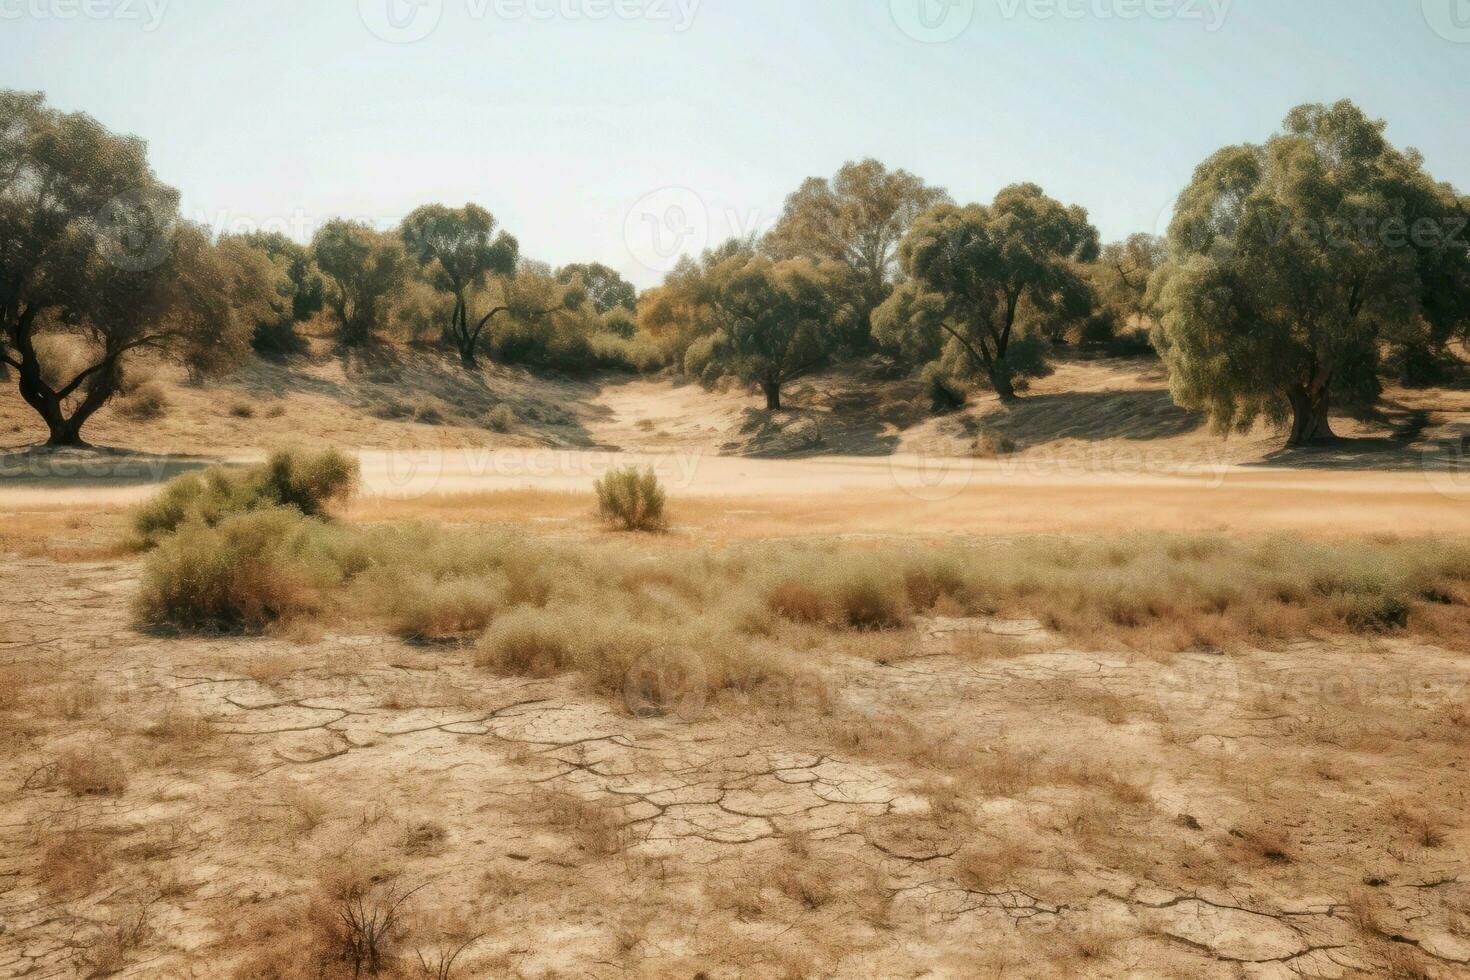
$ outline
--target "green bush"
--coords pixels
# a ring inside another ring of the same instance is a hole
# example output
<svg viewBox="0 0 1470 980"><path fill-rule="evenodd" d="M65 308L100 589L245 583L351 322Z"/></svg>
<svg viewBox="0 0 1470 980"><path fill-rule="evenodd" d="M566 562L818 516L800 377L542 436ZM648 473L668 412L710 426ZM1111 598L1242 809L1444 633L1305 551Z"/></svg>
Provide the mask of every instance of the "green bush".
<svg viewBox="0 0 1470 980"><path fill-rule="evenodd" d="M632 467L610 470L596 485L600 517L612 526L628 531L656 531L666 528L664 514L666 495L651 467L642 471Z"/></svg>
<svg viewBox="0 0 1470 980"><path fill-rule="evenodd" d="M322 516L330 502L347 498L355 488L358 480L358 462L333 449L313 454L292 450L275 452L264 464L242 469L212 468L200 474L186 474L167 483L158 495L135 511L131 527L143 545L154 546L192 519L212 527L231 515L268 508L289 507L308 517Z"/></svg>

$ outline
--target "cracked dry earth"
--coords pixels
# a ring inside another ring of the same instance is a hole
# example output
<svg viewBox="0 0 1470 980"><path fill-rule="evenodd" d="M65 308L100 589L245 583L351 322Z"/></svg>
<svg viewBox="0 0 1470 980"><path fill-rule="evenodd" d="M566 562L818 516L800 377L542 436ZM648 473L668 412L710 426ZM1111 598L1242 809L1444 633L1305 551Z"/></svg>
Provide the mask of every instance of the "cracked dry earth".
<svg viewBox="0 0 1470 980"><path fill-rule="evenodd" d="M137 632L129 616L139 565L131 560L73 565L6 555L0 573L5 608L0 654L9 687L0 706L0 976L247 977L261 949L293 941L323 874L364 863L417 891L406 905L409 949L443 934L482 935L456 964L455 977L1470 976L1470 840L1465 831L1468 659L1401 641L1315 641L1272 652L1162 656L1080 654L1033 623L926 620L914 631L813 640L803 652L822 679L805 702L722 699L695 721L638 717L566 679L504 679L473 668L468 650L419 647L377 637L175 639ZM69 783L67 759L101 759L103 773Z"/></svg>

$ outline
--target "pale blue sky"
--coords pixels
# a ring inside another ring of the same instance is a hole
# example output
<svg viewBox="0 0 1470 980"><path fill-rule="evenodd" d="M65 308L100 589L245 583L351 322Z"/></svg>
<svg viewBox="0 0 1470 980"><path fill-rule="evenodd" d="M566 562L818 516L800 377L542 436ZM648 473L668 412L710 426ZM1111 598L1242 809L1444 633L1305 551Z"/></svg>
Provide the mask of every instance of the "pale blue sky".
<svg viewBox="0 0 1470 980"><path fill-rule="evenodd" d="M1005 183L1033 179L1063 201L1084 204L1107 239L1161 229L1171 203L1199 160L1223 144L1266 138L1295 103L1349 97L1388 122L1391 139L1422 150L1434 175L1470 190L1470 0L935 0L0 0L0 86L43 90L59 108L88 110L110 127L147 138L158 174L182 190L186 215L219 226L268 222L302 231L339 212L388 223L423 201L482 202L521 240L524 253L556 263L601 260L646 286L656 283L665 257L649 250L641 209L655 208L656 220L695 232L682 245L701 245L704 226L687 208L708 208L711 240L735 226L765 225L801 180L866 155L910 169L964 200L987 200ZM382 41L387 3L398 3L406 33L432 32L410 44ZM920 2L945 42L924 44Z"/></svg>

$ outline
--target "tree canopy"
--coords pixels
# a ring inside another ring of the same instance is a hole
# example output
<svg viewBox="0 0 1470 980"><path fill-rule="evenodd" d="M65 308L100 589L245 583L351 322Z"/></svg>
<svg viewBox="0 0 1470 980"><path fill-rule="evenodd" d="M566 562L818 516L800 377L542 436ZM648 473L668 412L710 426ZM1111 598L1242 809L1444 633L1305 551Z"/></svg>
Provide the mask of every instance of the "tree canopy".
<svg viewBox="0 0 1470 980"><path fill-rule="evenodd" d="M594 262L569 264L557 270L556 279L563 284L579 284L599 315L606 314L618 308L631 312L636 309L637 292L635 287L609 266Z"/></svg>
<svg viewBox="0 0 1470 980"><path fill-rule="evenodd" d="M1061 205L1032 183L1003 188L991 205L939 205L916 220L900 246L900 263L907 278L873 317L879 340L912 356L926 358L943 349L987 381L1004 400L1015 398L1015 376L1035 371L1036 358L1013 358L1017 318L1023 299L1042 311L1077 293L1077 263L1092 261L1098 253L1098 235L1082 207Z"/></svg>
<svg viewBox="0 0 1470 980"><path fill-rule="evenodd" d="M850 315L838 306L842 280L848 271L838 263L820 264L806 258L776 261L764 256L738 254L721 262L709 272L711 313L719 328L719 341L714 353L720 366L745 382L759 385L765 395L768 410L781 410L781 388L817 367L831 354L831 339Z"/></svg>
<svg viewBox="0 0 1470 980"><path fill-rule="evenodd" d="M271 301L273 285L238 249L215 247L201 228L180 221L177 192L158 181L147 161L144 142L112 133L86 114L65 114L49 108L40 94L0 90L0 359L17 373L20 395L48 425L50 446L82 445L82 426L120 389L126 357L145 348L186 362L197 372L216 370L234 362L247 349L249 325ZM51 337L67 338L80 353L79 367L60 373L46 361Z"/></svg>
<svg viewBox="0 0 1470 980"><path fill-rule="evenodd" d="M400 233L409 254L418 264L423 275L434 288L454 297L454 305L445 334L454 344L465 366L473 368L482 332L500 310L490 310L481 315L470 310L470 292L484 285L489 276L514 276L520 248L515 238L503 231L495 234L496 220L488 210L471 203L457 210L436 204L418 208L402 221Z"/></svg>
<svg viewBox="0 0 1470 980"><path fill-rule="evenodd" d="M1287 115L1283 131L1263 144L1226 147L1202 163L1179 200L1171 227L1168 261L1157 271L1149 289L1160 317L1154 340L1169 369L1173 394L1179 405L1206 410L1220 430L1247 429L1259 418L1290 426L1289 446L1331 437L1330 412L1334 405L1365 411L1380 398L1380 344L1393 328L1420 323L1428 337L1463 332L1470 321L1470 251L1464 234L1470 201L1430 178L1417 151L1400 151L1386 141L1383 122L1370 120L1351 101L1328 105L1303 105Z"/></svg>
<svg viewBox="0 0 1470 980"><path fill-rule="evenodd" d="M866 343L872 312L888 297L897 273L898 246L914 220L931 208L950 199L943 189L930 186L907 170L889 170L875 159L846 163L833 178L811 177L787 198L781 218L762 244L763 249L778 259L807 257L819 262L830 261L845 263L855 274L858 304L853 324L855 335L844 338L851 342Z"/></svg>
<svg viewBox="0 0 1470 980"><path fill-rule="evenodd" d="M374 340L386 303L403 282L407 269L403 243L396 237L380 233L364 222L336 219L324 223L313 238L311 255L326 279L326 302L338 320L341 342L348 347L362 346Z"/></svg>

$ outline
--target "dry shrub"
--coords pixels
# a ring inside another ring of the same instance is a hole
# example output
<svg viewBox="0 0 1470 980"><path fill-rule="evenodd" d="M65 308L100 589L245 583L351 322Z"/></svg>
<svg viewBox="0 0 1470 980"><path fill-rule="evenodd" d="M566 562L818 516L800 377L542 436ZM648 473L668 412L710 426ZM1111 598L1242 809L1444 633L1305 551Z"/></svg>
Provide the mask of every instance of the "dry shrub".
<svg viewBox="0 0 1470 980"><path fill-rule="evenodd" d="M62 785L74 795L117 796L124 792L128 783L127 771L121 759L95 747L67 752L58 761L58 775Z"/></svg>
<svg viewBox="0 0 1470 980"><path fill-rule="evenodd" d="M1011 841L988 841L963 848L954 858L954 873L957 881L968 890L985 893L993 893L1015 885L1016 875L1028 865L1025 849L1018 843Z"/></svg>
<svg viewBox="0 0 1470 980"><path fill-rule="evenodd" d="M667 497L652 469L641 470L629 467L611 470L595 484L600 517L611 526L626 531L659 531L667 527L664 513Z"/></svg>
<svg viewBox="0 0 1470 980"><path fill-rule="evenodd" d="M616 808L590 802L572 793L557 792L548 794L542 802L543 819L547 825L570 832L582 850L596 857L608 857L622 852L628 845L628 830Z"/></svg>
<svg viewBox="0 0 1470 980"><path fill-rule="evenodd" d="M566 616L550 610L533 608L519 608L496 620L480 642L477 662L482 666L507 674L546 677L568 670L571 664L573 639Z"/></svg>
<svg viewBox="0 0 1470 980"><path fill-rule="evenodd" d="M393 576L392 587L378 590L378 601L374 605L387 619L394 634L407 639L425 642L443 642L477 635L487 627L504 604L503 589L494 581L456 580L440 581L421 576Z"/></svg>
<svg viewBox="0 0 1470 980"><path fill-rule="evenodd" d="M986 429L978 434L971 450L971 455L976 458L985 459L992 459L1015 453L1018 448L1017 443L1011 438L995 429Z"/></svg>
<svg viewBox="0 0 1470 980"><path fill-rule="evenodd" d="M513 429L517 421L516 413L508 403L501 403L490 409L485 415L485 425L492 431L499 433L508 433Z"/></svg>
<svg viewBox="0 0 1470 980"><path fill-rule="evenodd" d="M41 844L38 874L44 888L55 897L64 898L85 895L95 891L98 883L113 866L114 862L105 834L86 831L67 831L51 836Z"/></svg>
<svg viewBox="0 0 1470 980"><path fill-rule="evenodd" d="M164 388L155 381L147 381L131 388L127 393L117 397L115 401L117 411L122 417L135 422L147 421L163 417L168 407L168 400Z"/></svg>
<svg viewBox="0 0 1470 980"><path fill-rule="evenodd" d="M227 407L227 412L231 417L239 419L251 419L255 417L255 408L253 404L244 400L234 400Z"/></svg>
<svg viewBox="0 0 1470 980"><path fill-rule="evenodd" d="M831 870L824 866L807 862L794 862L780 865L772 872L772 884L783 894L809 911L820 909L830 903L836 895L836 885Z"/></svg>
<svg viewBox="0 0 1470 980"><path fill-rule="evenodd" d="M328 556L326 539L333 530L286 507L236 514L215 527L193 520L163 541L147 560L137 607L140 618L146 624L188 630L262 630L278 621L319 612L325 604L327 591L342 581L341 571Z"/></svg>
<svg viewBox="0 0 1470 980"><path fill-rule="evenodd" d="M138 905L102 927L101 935L86 949L83 957L88 969L87 976L94 977L110 976L122 971L130 955L144 945L153 933L149 918L155 900Z"/></svg>
<svg viewBox="0 0 1470 980"><path fill-rule="evenodd" d="M777 584L768 595L767 602L773 612L793 622L806 623L819 623L825 621L829 615L827 597L809 583L793 580L786 580Z"/></svg>
<svg viewBox="0 0 1470 980"><path fill-rule="evenodd" d="M213 526L236 514L263 509L292 508L307 516L323 516L331 503L346 499L356 488L359 473L357 461L334 450L311 454L293 450L276 451L265 464L239 469L215 467L198 474L186 474L168 482L155 497L137 509L132 516L132 531L144 545L155 545L190 520Z"/></svg>

